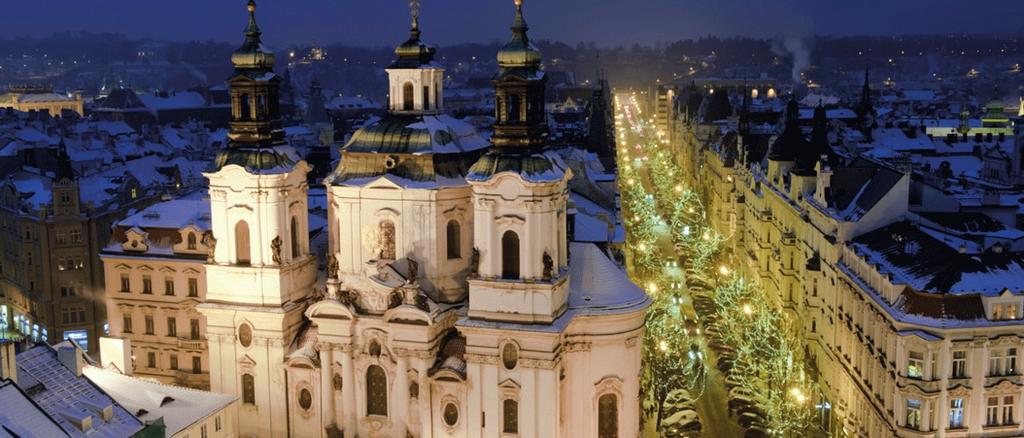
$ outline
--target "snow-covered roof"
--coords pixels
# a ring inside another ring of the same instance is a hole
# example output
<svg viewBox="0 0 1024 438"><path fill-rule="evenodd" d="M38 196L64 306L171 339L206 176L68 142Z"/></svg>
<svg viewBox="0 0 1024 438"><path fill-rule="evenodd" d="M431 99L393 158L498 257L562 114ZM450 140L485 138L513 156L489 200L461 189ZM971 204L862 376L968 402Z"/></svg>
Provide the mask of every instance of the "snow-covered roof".
<svg viewBox="0 0 1024 438"><path fill-rule="evenodd" d="M64 365L58 357L58 349L76 349L75 354L81 355L84 362L84 353L70 342L66 341L54 346L40 345L17 355L19 385L23 387L35 403L50 415L66 433L74 437L101 437L120 438L133 435L144 428L144 424L131 413L87 379ZM91 421L91 427L83 430L75 424ZM105 420L102 412L109 408L111 415Z"/></svg>
<svg viewBox="0 0 1024 438"><path fill-rule="evenodd" d="M22 103L33 103L56 102L68 102L74 100L66 96L55 93L29 93L21 96L18 101Z"/></svg>
<svg viewBox="0 0 1024 438"><path fill-rule="evenodd" d="M161 228L178 230L192 224L205 231L210 229L210 202L200 199L176 199L155 204L138 213L137 213L122 220L116 224L126 228L137 227L143 230L157 228Z"/></svg>
<svg viewBox="0 0 1024 438"><path fill-rule="evenodd" d="M974 238L920 226L906 221L887 226L855 238L851 244L858 255L880 270L891 274L893 284L904 284L918 291L945 294L997 296L1008 288L1015 293L1024 293L1024 253L984 251Z"/></svg>
<svg viewBox="0 0 1024 438"><path fill-rule="evenodd" d="M380 109L382 106L369 99L355 96L339 96L331 99L325 106L329 110L365 109Z"/></svg>
<svg viewBox="0 0 1024 438"><path fill-rule="evenodd" d="M64 437L68 436L46 412L37 405L11 380L0 381L0 406L4 407L0 411L0 438L12 438L36 436L45 437Z"/></svg>
<svg viewBox="0 0 1024 438"><path fill-rule="evenodd" d="M143 421L148 422L163 418L167 436L172 436L213 415L222 411L237 399L233 396L167 385L124 375L116 371L87 365L83 371L83 375Z"/></svg>
<svg viewBox="0 0 1024 438"><path fill-rule="evenodd" d="M585 213L578 212L574 217L574 236L573 240L577 242L605 243L609 242L612 237L609 223L596 217Z"/></svg>

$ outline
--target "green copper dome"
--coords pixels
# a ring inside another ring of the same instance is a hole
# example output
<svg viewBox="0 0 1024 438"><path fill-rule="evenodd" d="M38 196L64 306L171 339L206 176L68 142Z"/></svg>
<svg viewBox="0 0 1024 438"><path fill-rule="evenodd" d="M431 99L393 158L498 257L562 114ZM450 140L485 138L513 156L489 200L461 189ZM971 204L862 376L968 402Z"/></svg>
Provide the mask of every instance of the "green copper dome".
<svg viewBox="0 0 1024 438"><path fill-rule="evenodd" d="M500 67L505 68L539 68L542 58L542 54L539 50L529 39L527 33L529 28L524 19L522 9L523 0L515 0L516 10L516 15L515 20L511 29L513 34L512 39L497 53L497 59Z"/></svg>
<svg viewBox="0 0 1024 438"><path fill-rule="evenodd" d="M236 69L242 70L251 69L271 70L275 63L275 57L274 53L265 48L262 44L261 37L261 31L256 22L255 17L256 4L254 0L249 0L247 7L249 14L249 23L245 32L246 39L242 46L233 53L232 58L232 63Z"/></svg>

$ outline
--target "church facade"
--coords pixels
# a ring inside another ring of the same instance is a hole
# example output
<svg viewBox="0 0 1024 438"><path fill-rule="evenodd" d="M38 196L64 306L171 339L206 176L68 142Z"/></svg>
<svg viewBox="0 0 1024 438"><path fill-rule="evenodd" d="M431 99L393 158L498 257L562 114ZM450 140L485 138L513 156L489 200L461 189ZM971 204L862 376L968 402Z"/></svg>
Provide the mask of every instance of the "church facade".
<svg viewBox="0 0 1024 438"><path fill-rule="evenodd" d="M236 71L230 80L233 111L230 143L206 174L210 182L211 230L204 243L212 251L207 267L207 301L198 307L207 319L211 390L239 396L239 430L242 437L630 437L639 433L639 377L644 318L649 299L597 246L569 242L566 227L571 169L548 149L541 54L528 38L521 0L517 0L511 41L498 53L494 136L487 142L468 124L443 113L444 67L434 61L435 50L421 41L416 11L409 39L396 49L396 58L389 69L389 114L367 124L344 146L338 167L326 178L329 210L329 255L324 262L311 255L308 239L307 175L311 168L284 140L278 101L280 79L273 73L274 55L263 47L252 0L245 44L231 57Z"/></svg>

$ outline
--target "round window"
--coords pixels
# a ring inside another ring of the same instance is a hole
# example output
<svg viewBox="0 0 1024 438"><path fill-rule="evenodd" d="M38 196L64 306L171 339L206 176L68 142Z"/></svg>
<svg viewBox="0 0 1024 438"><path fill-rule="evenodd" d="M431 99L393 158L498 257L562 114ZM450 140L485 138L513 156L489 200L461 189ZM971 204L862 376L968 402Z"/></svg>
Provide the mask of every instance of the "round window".
<svg viewBox="0 0 1024 438"><path fill-rule="evenodd" d="M511 370L515 368L517 364L518 360L518 348L512 343L510 342L505 344L503 348L502 355L502 360L503 364L506 369Z"/></svg>
<svg viewBox="0 0 1024 438"><path fill-rule="evenodd" d="M298 401L301 408L308 411L312 405L312 395L309 390L304 388L300 391Z"/></svg>
<svg viewBox="0 0 1024 438"><path fill-rule="evenodd" d="M238 337L240 344L244 347L249 347L252 342L252 337L253 335L251 326L247 324L244 324L239 327L238 333Z"/></svg>
<svg viewBox="0 0 1024 438"><path fill-rule="evenodd" d="M459 412L457 406L453 403L447 403L444 408L443 415L443 419L446 425L451 426L455 426L458 422L459 416Z"/></svg>

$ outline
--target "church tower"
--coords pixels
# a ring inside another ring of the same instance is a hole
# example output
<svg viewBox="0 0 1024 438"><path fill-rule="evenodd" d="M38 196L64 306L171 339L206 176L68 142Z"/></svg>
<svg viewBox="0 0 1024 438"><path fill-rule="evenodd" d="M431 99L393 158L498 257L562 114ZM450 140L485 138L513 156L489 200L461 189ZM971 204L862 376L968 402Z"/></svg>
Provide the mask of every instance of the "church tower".
<svg viewBox="0 0 1024 438"><path fill-rule="evenodd" d="M80 191L79 182L75 175L64 139L62 138L58 146L57 155L57 166L52 185L54 212L55 216L77 218L81 212L80 199Z"/></svg>
<svg viewBox="0 0 1024 438"><path fill-rule="evenodd" d="M396 58L386 71L389 77L389 108L392 113L439 114L443 112L443 92L444 68L433 61L437 49L422 42L420 38L418 2L412 2L412 20L409 39L395 49Z"/></svg>
<svg viewBox="0 0 1024 438"><path fill-rule="evenodd" d="M555 154L548 152L548 129L544 107L546 76L541 68L542 55L528 38L528 27L523 15L522 0L515 0L516 14L512 28L512 39L497 54L499 70L494 79L496 90L496 119L491 149L470 170L469 181L473 188L475 218L474 243L479 255L478 276L470 281L470 317L498 321L529 323L551 323L565 311L568 290L567 265L566 207L568 196L567 183L571 174Z"/></svg>
<svg viewBox="0 0 1024 438"><path fill-rule="evenodd" d="M239 396L240 436L274 437L287 435L288 411L285 397L285 372L280 365L302 322L302 313L311 294L317 267L316 259L310 255L308 236L307 177L310 168L284 140L280 104L281 78L273 72L276 57L263 46L255 16L256 4L251 0L248 4L249 20L243 45L231 56L235 73L229 78L232 112L228 146L220 152L205 175L209 180L212 234L206 237L212 248L207 267L207 302L198 307L206 317L211 366L211 390Z"/></svg>
<svg viewBox="0 0 1024 438"><path fill-rule="evenodd" d="M473 190L475 270L469 277L469 317L459 322L459 330L466 338L467 381L475 383L469 401L469 411L482 414L467 417L467 427L483 436L560 436L563 393L560 385L562 337L559 321L566 321L570 290L567 241L566 210L571 173L555 152L549 150L544 98L547 77L541 67L542 55L529 39L521 0L517 0L511 40L497 54L499 70L494 78L496 115L491 149L473 165L467 178Z"/></svg>

